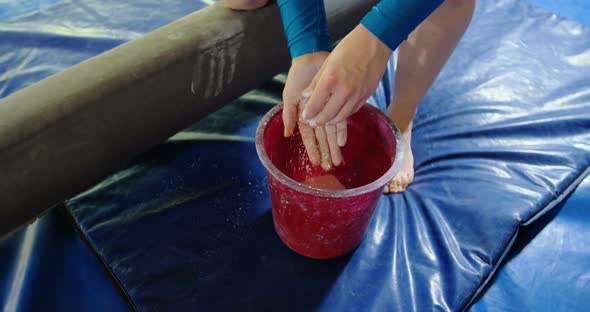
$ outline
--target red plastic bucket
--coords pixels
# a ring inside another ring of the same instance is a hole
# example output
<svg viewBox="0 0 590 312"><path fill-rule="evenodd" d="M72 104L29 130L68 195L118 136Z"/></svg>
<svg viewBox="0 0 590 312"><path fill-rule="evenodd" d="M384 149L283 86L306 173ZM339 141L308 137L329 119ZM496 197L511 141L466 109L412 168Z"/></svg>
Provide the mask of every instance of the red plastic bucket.
<svg viewBox="0 0 590 312"><path fill-rule="evenodd" d="M283 138L282 106L279 105L270 110L264 117L258 127L256 137L256 146L258 155L268 174L274 225L277 233L283 242L294 251L305 256L318 259L333 258L349 253L357 247L363 238L374 210L386 183L392 179L400 168L403 155L403 145L400 132L385 114L368 104L348 119L348 138L346 146L342 147L343 164L326 173L320 166L313 166L307 157L301 137L297 131L291 138ZM302 183L310 178L334 180L335 177L347 189L336 190L318 189Z"/></svg>

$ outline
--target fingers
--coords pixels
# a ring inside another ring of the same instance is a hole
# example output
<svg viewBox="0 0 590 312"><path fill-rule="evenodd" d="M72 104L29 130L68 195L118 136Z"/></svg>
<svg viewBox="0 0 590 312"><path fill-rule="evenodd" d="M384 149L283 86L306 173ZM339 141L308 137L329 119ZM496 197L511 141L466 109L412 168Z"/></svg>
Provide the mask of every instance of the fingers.
<svg viewBox="0 0 590 312"><path fill-rule="evenodd" d="M333 119L329 120L326 124L335 124L345 120L353 114L357 110L357 106L361 106L363 102L362 102L355 98L351 98L346 102L344 106L340 111Z"/></svg>
<svg viewBox="0 0 590 312"><path fill-rule="evenodd" d="M341 121L336 124L337 138L337 145L341 147L342 147L346 144L347 138L347 122L348 121L345 120Z"/></svg>
<svg viewBox="0 0 590 312"><path fill-rule="evenodd" d="M316 85L316 77L314 79L307 89L302 93L302 97L310 97L304 108L302 115L303 119L307 121L311 121L324 107L330 97L332 89L334 82L327 79L321 78ZM317 126L313 122L309 122L311 126Z"/></svg>
<svg viewBox="0 0 590 312"><path fill-rule="evenodd" d="M321 161L321 165L323 169L327 171L332 168L332 162L331 158L329 145L326 132L324 127L318 127L314 129L316 138L320 153Z"/></svg>
<svg viewBox="0 0 590 312"><path fill-rule="evenodd" d="M339 88L334 92L332 93L327 102L322 109L315 117L310 120L310 124L323 125L327 122L333 119L338 115L348 102L351 95L351 92L343 88Z"/></svg>
<svg viewBox="0 0 590 312"><path fill-rule="evenodd" d="M293 133L297 124L298 116L297 118L298 112L298 102L286 99L285 100L283 107L282 115L284 127L284 137L290 137Z"/></svg>
<svg viewBox="0 0 590 312"><path fill-rule="evenodd" d="M334 125L326 125L325 128L331 159L334 166L339 166L342 162L342 156L339 144L337 138L337 127Z"/></svg>
<svg viewBox="0 0 590 312"><path fill-rule="evenodd" d="M299 132L301 135L301 139L303 142L303 146L305 146L305 150L307 151L307 155L312 164L316 166L320 164L320 152L317 145L315 133L312 127L303 123L299 123Z"/></svg>
<svg viewBox="0 0 590 312"><path fill-rule="evenodd" d="M345 90L343 91L336 91L332 93L327 97L327 101L315 117L309 119L309 115L317 110L313 108L307 108L312 105L311 100L316 94L306 90L302 95L303 99L311 96L306 104L301 117L303 121L308 123L313 127L322 126L326 124L333 125L342 121L358 111L366 102L366 98L363 96L353 95Z"/></svg>
<svg viewBox="0 0 590 312"><path fill-rule="evenodd" d="M311 162L314 166L320 164L324 170L331 170L333 166L339 166L343 160L340 147L345 144L347 137L347 129L346 120L336 125L327 125L314 128L305 122L299 122L299 126L303 142ZM300 104L302 108L308 106L308 94L303 93Z"/></svg>
<svg viewBox="0 0 590 312"><path fill-rule="evenodd" d="M313 128L307 124L303 123L299 123L299 128L302 140L311 163L315 166L320 165L326 171L331 170L333 166L340 166L343 162L343 158L340 146L341 147L346 143L347 137L347 131L346 120L336 125L327 125L323 127L319 127Z"/></svg>

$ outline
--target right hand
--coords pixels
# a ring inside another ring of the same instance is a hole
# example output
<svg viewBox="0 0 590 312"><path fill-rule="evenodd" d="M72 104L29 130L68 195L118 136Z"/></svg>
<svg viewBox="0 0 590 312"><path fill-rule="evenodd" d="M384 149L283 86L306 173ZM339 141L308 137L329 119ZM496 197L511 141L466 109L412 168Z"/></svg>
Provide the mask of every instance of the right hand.
<svg viewBox="0 0 590 312"><path fill-rule="evenodd" d="M377 87L384 73L387 63L392 52L391 49L362 25L358 25L355 29L342 39L324 62L320 70L314 78L306 92L312 94L303 113L304 120L316 125L335 124L345 120L361 108Z"/></svg>
<svg viewBox="0 0 590 312"><path fill-rule="evenodd" d="M342 163L342 157L340 148L346 143L347 136L346 119L334 125L327 125L313 128L307 123L300 120L301 114L310 95L303 95L302 92L307 89L315 76L320 70L329 53L323 51L303 55L293 59L292 65L289 71L287 81L283 93L283 108L284 136L289 138L293 133L298 124L302 139L310 160L313 165L321 165L324 170L330 170L334 164L336 167Z"/></svg>

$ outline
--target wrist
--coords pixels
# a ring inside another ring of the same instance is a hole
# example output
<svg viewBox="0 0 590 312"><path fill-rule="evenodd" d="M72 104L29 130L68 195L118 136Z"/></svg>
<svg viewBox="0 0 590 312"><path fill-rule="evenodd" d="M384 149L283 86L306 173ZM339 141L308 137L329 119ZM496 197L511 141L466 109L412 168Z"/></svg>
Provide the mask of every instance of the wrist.
<svg viewBox="0 0 590 312"><path fill-rule="evenodd" d="M328 51L317 51L319 52L314 52L301 55L296 57L292 59L292 63L294 64L303 63L307 63L322 62L328 57L329 53Z"/></svg>
<svg viewBox="0 0 590 312"><path fill-rule="evenodd" d="M393 52L391 48L387 45L380 39L371 32L363 25L359 24L354 30L356 32L364 39L365 47L370 51L373 56L378 58L389 59L392 52Z"/></svg>

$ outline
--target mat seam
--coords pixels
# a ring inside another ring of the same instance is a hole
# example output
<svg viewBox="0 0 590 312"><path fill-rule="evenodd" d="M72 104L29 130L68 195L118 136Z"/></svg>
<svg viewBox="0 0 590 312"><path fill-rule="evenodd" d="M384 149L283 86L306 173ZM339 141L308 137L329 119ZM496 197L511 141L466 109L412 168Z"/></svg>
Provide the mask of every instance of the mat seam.
<svg viewBox="0 0 590 312"><path fill-rule="evenodd" d="M60 209L74 228L81 238L83 242L87 245L91 252L98 261L103 269L114 283L124 298L131 311L137 312L139 311L135 305L131 297L123 286L121 282L114 272L112 271L110 267L90 239L86 234L71 212L67 202L63 202Z"/></svg>
<svg viewBox="0 0 590 312"><path fill-rule="evenodd" d="M556 207L559 203L563 202L566 197L572 194L576 187L580 185L583 180L590 175L590 164L564 189L562 193L545 205L546 206L524 221L519 223L510 240L502 252L501 256L491 270L480 284L476 290L466 302L466 304L459 311L466 312L473 304L482 291L488 284L491 279L502 265L507 255L512 248L521 228L529 225Z"/></svg>

